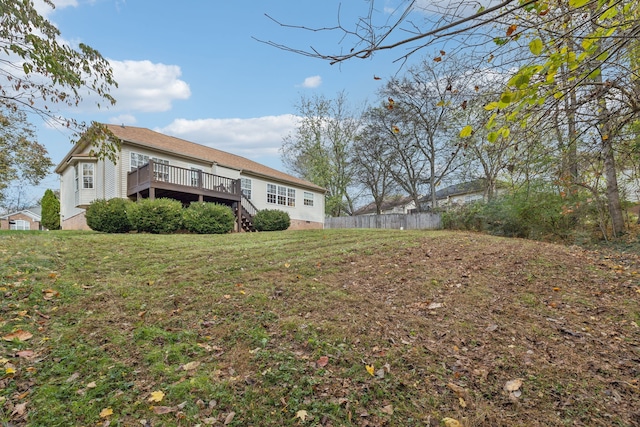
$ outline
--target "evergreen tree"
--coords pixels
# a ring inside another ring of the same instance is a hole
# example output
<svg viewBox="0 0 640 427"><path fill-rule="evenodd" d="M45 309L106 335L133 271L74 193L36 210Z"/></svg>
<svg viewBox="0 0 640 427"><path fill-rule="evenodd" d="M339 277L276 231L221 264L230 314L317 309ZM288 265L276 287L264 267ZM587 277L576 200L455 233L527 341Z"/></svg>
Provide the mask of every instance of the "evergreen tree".
<svg viewBox="0 0 640 427"><path fill-rule="evenodd" d="M58 199L52 190L47 189L43 197L41 202L42 212L42 218L41 223L43 227L52 230L58 230L60 227L60 203Z"/></svg>

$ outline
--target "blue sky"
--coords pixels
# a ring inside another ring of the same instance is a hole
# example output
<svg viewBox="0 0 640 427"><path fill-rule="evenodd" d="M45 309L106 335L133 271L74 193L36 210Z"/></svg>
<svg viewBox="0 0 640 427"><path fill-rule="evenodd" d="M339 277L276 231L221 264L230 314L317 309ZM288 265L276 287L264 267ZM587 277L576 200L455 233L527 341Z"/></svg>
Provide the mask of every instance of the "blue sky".
<svg viewBox="0 0 640 427"><path fill-rule="evenodd" d="M283 137L293 131L295 124L295 105L301 96L321 94L331 98L344 89L354 107L375 99L375 92L400 66L392 61L398 57L398 52L377 55L373 59L349 61L339 65L277 49L253 39L269 40L296 48L307 49L311 46L325 52L335 53L353 47L347 42L340 44L340 33L318 33L281 27L264 14L286 23L311 27L329 27L337 25L339 15L344 26L352 26L358 16L365 15L371 2L363 0L333 1L282 0L269 2L258 0L214 1L66 0L55 0L55 11L39 3L38 9L60 29L63 39L73 45L84 43L96 49L111 62L119 88L111 92L119 102L113 108L97 110L91 102L84 103L78 109L61 113L82 120L140 126L244 156L283 171L278 151ZM37 122L39 139L48 149L56 165L71 148L71 135ZM59 188L57 176L52 175L32 191L38 197L48 188ZM393 3L375 2L379 19L390 19ZM383 80L374 80L373 75L381 76ZM397 5L406 2L389 0Z"/></svg>

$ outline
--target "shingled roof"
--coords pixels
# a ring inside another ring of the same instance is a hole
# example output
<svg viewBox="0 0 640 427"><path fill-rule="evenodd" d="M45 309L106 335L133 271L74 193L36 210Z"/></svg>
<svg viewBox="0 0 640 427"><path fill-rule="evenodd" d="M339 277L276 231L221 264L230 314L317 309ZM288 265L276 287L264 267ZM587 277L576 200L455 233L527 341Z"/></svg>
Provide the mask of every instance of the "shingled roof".
<svg viewBox="0 0 640 427"><path fill-rule="evenodd" d="M117 137L125 142L185 157L213 162L221 166L239 170L243 172L303 186L318 191L325 192L325 189L310 182L279 171L243 157L206 146L156 132L146 128L107 124L108 129Z"/></svg>

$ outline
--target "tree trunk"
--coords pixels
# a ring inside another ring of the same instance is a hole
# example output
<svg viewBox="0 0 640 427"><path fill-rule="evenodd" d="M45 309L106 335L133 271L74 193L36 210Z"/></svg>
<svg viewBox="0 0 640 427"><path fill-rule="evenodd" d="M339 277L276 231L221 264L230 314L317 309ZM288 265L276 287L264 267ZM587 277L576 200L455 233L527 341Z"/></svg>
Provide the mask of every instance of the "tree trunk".
<svg viewBox="0 0 640 427"><path fill-rule="evenodd" d="M612 137L607 132L603 132L602 139L602 149L604 160L604 164L606 183L606 193L609 211L612 223L612 231L613 237L619 237L624 231L624 220L621 205L618 186L615 163L614 152L612 144ZM609 126L605 124L604 129L608 130Z"/></svg>

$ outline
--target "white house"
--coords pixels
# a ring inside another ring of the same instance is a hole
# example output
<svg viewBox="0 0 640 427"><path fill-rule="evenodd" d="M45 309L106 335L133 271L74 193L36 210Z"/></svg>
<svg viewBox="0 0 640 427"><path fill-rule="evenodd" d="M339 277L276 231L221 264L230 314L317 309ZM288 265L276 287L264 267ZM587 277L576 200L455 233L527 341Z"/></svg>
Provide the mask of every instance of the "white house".
<svg viewBox="0 0 640 427"><path fill-rule="evenodd" d="M61 229L88 229L84 213L89 204L95 199L127 198L132 199L168 197L182 201L185 205L193 201L215 202L228 205L234 209L238 222L237 229L250 229L252 215L262 209L277 209L287 212L292 220L290 229L323 228L325 209L325 189L314 184L242 157L143 128L117 125L105 125L122 142L115 164L109 160L99 160L91 154L91 145L82 140L76 144L55 169L60 176Z"/></svg>

